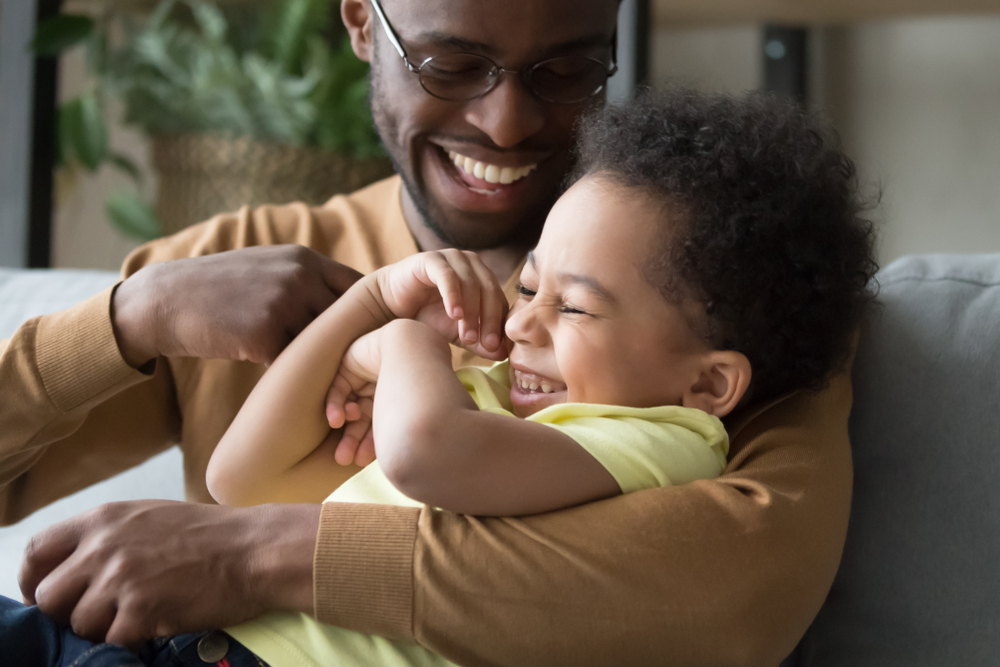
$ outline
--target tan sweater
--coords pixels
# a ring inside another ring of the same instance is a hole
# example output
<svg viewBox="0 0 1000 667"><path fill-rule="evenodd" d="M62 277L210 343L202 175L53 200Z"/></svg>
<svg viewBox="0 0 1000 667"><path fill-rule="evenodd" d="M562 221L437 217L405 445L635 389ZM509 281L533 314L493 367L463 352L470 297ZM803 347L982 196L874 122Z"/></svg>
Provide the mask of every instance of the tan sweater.
<svg viewBox="0 0 1000 667"><path fill-rule="evenodd" d="M405 507L328 504L323 510L314 569L317 619L364 632L414 640L462 665L776 665L794 646L823 602L839 563L850 506L851 464L846 425L852 396L846 374L821 393L799 393L750 412L727 424L732 440L729 465L718 480L640 492L555 513L525 518L479 518ZM212 451L264 369L248 362L161 358L152 378L130 368L120 356L110 324L110 289L73 308L26 322L0 350L0 514L5 524L15 522L41 506L134 465L177 443L183 451L188 499L210 503L204 473ZM150 263L262 244L301 243L366 273L418 251L400 209L400 180L395 177L313 209L300 205L265 207L222 216L136 250L124 263L124 277Z"/></svg>

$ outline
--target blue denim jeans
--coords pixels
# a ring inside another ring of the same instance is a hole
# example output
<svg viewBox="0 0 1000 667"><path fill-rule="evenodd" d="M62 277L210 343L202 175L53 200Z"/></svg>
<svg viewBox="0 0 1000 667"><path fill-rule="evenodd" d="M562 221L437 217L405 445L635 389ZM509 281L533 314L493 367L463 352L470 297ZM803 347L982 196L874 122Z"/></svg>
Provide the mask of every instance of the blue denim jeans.
<svg viewBox="0 0 1000 667"><path fill-rule="evenodd" d="M231 637L224 635L225 655L218 655L218 637L214 637L216 646L211 662L206 662L199 654L199 645L208 632L157 638L145 643L137 655L123 648L110 644L96 644L76 636L69 627L60 625L34 607L28 607L0 595L0 664L21 667L204 667L209 664L223 667L268 667L265 663Z"/></svg>

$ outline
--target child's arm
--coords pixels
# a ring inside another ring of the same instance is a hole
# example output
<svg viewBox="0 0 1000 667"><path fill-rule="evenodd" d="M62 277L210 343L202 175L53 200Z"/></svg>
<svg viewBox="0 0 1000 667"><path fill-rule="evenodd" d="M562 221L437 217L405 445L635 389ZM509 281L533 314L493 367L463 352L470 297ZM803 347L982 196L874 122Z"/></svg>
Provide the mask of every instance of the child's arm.
<svg viewBox="0 0 1000 667"><path fill-rule="evenodd" d="M339 379L341 398L349 390L367 394L377 377L372 428L380 467L399 491L416 500L457 513L506 516L540 513L620 494L621 490L612 475L582 447L568 436L543 424L480 411L451 368L451 355L445 340L427 325L410 320L397 320L357 341L348 352Z"/></svg>
<svg viewBox="0 0 1000 667"><path fill-rule="evenodd" d="M483 356L502 358L500 335L506 304L498 284L483 279L485 269L475 257L454 250L415 257L372 274L358 282L302 332L274 362L249 397L217 447L208 466L207 482L215 499L229 505L249 505L267 502L320 502L332 491L329 480L343 475L334 457L336 438L325 418L324 402L347 347L360 336L385 324L394 316L422 318L451 339L463 338L467 346Z"/></svg>

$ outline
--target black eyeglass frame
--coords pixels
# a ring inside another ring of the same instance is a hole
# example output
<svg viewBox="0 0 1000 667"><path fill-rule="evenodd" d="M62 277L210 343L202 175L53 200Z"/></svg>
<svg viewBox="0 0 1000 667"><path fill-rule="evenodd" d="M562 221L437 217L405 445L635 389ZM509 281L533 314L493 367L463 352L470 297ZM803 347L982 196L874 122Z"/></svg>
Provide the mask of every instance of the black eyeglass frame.
<svg viewBox="0 0 1000 667"><path fill-rule="evenodd" d="M527 90L543 101L555 104L578 104L599 94L606 86L607 80L618 71L617 58L617 26L611 40L611 68L596 58L581 56L581 58L595 63L604 68L607 73L604 82L594 91L579 99L563 101L551 100L539 93L532 84L531 73L541 66L564 57L546 59L520 70L513 70L501 67L490 58L478 54L460 53L451 55L467 55L482 59L490 63L495 74L492 83L484 90L478 94L463 98L447 98L435 93L428 89L421 75L421 70L425 65L439 56L432 56L425 59L419 64L415 64L409 59L401 42L384 13L379 0L369 0L390 42L398 53L409 71L417 75L422 88L433 97L447 101L466 101L483 97L496 88L503 72L519 75Z"/></svg>

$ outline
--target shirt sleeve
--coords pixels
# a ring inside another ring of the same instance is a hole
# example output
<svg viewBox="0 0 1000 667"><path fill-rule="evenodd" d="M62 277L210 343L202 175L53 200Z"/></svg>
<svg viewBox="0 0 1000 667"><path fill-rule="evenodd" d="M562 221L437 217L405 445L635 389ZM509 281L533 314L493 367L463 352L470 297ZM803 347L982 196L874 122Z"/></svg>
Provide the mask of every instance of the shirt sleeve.
<svg viewBox="0 0 1000 667"><path fill-rule="evenodd" d="M135 465L168 447L176 438L179 422L172 397L169 369L161 363L152 377L130 368L121 357L110 322L110 300L114 288L110 288L68 310L30 320L21 326L9 340L0 343L0 460L0 515L4 524L11 524L42 506Z"/></svg>
<svg viewBox="0 0 1000 667"><path fill-rule="evenodd" d="M713 479L720 474L725 466L728 449L728 436L720 420L699 410L674 406L641 409L599 405L566 404L551 407L528 418L560 431L575 441L598 461L615 479L624 494L647 489L685 484L702 479Z"/></svg>
<svg viewBox="0 0 1000 667"><path fill-rule="evenodd" d="M365 632L413 640L462 665L776 665L790 653L823 603L837 570L847 529L852 475L847 423L852 395L846 373L820 393L798 393L758 413L741 427L731 428L732 446L726 470L719 478L686 485L646 490L553 513L521 518L479 518L412 508L329 504L324 506L316 558L316 614L321 621Z"/></svg>

